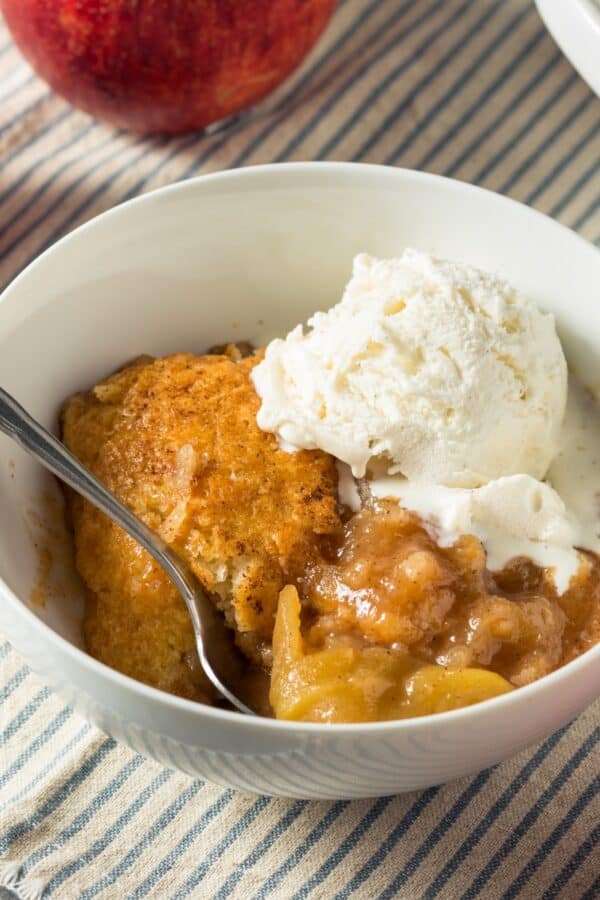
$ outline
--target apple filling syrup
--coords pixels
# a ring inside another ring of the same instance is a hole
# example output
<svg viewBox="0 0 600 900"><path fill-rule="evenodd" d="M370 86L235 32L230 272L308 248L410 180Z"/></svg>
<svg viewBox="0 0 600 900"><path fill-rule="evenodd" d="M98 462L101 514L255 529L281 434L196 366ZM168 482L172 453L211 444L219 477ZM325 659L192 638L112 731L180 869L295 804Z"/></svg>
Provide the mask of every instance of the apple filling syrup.
<svg viewBox="0 0 600 900"><path fill-rule="evenodd" d="M364 721L421 715L467 705L530 683L574 658L600 639L600 559L593 553L580 553L580 565L565 592L558 594L551 573L521 556L498 572L488 571L484 547L474 535L463 535L451 547L440 547L417 514L403 509L395 499L371 502L346 522L342 539L329 558L314 564L297 586L300 603L291 587L282 593L274 637L271 700L278 717L320 721Z"/></svg>

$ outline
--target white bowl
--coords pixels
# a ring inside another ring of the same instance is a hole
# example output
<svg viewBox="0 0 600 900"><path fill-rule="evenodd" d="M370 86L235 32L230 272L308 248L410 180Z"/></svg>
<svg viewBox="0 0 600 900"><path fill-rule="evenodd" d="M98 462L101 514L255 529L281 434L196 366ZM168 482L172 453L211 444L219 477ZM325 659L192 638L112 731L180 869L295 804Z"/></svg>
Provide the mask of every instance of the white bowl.
<svg viewBox="0 0 600 900"><path fill-rule="evenodd" d="M600 0L535 0L539 13L551 34L569 60L592 89L600 97Z"/></svg>
<svg viewBox="0 0 600 900"><path fill-rule="evenodd" d="M335 303L348 276L353 255L363 249L382 256L398 254L406 244L500 272L556 316L567 354L582 379L598 381L600 253L573 233L522 205L476 188L431 175L381 167L334 163L263 166L208 176L157 191L104 214L55 245L15 280L0 301L0 382L46 425L54 426L59 405L70 392L89 385L138 353L163 354L179 350L202 350L214 343L239 338L259 340L285 331L315 309ZM0 628L26 660L75 707L111 735L165 765L241 790L301 798L354 798L408 791L467 775L506 758L554 731L581 712L600 692L600 646L534 685L474 707L426 718L380 724L324 726L247 718L167 695L114 672L82 652L79 631L81 596L79 586L66 587L67 571L57 566L54 595L43 609L29 602L36 585L37 557L31 541L35 509L43 518L52 480L6 438L0 441Z"/></svg>

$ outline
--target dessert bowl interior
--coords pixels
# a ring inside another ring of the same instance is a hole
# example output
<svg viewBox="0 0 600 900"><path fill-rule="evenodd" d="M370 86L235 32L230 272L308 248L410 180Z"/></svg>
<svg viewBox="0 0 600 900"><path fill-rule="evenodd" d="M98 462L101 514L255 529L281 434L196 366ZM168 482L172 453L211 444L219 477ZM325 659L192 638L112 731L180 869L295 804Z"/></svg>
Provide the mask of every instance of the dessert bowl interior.
<svg viewBox="0 0 600 900"><path fill-rule="evenodd" d="M155 192L105 214L61 241L25 270L5 292L0 303L0 383L45 425L55 429L60 405L70 393L89 386L140 353L162 355L181 350L201 353L213 344L245 339L258 345L338 301L356 252L393 257L408 245L500 273L554 315L570 366L582 381L599 394L600 254L576 235L530 209L476 188L422 173L362 165L303 163L258 167L205 177ZM116 673L82 653L81 620L84 593L72 567L56 483L8 439L0 436L0 628L31 665L83 713L115 737L166 765L244 790L299 797L360 797L410 790L471 773L511 755L569 721L600 693L600 646L534 685L474 707L421 719L360 726L317 726L251 719L172 697Z"/></svg>

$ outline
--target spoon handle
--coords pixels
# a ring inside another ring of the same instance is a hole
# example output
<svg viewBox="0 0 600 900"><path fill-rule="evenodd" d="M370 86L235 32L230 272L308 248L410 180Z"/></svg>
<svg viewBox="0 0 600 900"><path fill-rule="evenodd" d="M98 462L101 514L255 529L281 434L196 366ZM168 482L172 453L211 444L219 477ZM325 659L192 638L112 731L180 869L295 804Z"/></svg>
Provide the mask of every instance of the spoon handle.
<svg viewBox="0 0 600 900"><path fill-rule="evenodd" d="M12 438L27 452L64 482L87 499L130 534L149 552L154 556L158 553L170 556L170 548L138 518L127 509L61 442L38 422L10 395L0 387L0 430ZM158 561L164 566L162 556Z"/></svg>
<svg viewBox="0 0 600 900"><path fill-rule="evenodd" d="M220 615L193 574L162 539L117 499L60 441L31 416L13 397L0 387L0 431L9 436L40 463L120 526L146 550L168 574L184 599L191 618L201 664L216 689L243 713L255 714L230 691L216 673L212 658L218 646L223 643L222 634L226 628Z"/></svg>

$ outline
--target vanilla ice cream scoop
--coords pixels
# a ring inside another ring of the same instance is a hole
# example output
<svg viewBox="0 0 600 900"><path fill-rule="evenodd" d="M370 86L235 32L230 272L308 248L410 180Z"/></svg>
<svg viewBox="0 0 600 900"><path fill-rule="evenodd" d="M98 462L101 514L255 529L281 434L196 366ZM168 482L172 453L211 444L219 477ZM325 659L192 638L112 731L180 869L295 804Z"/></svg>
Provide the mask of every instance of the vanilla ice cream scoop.
<svg viewBox="0 0 600 900"><path fill-rule="evenodd" d="M276 434L287 449L323 449L351 466L354 476L361 477L372 459L385 462L388 473L401 473L409 480L472 488L499 477L520 473L542 479L557 451L567 392L567 366L552 318L505 282L470 266L436 259L423 252L407 249L399 259L378 260L363 254L355 258L352 277L339 304L310 318L306 334L301 326L267 346L265 358L253 371L254 384L262 402L257 418L260 427Z"/></svg>

